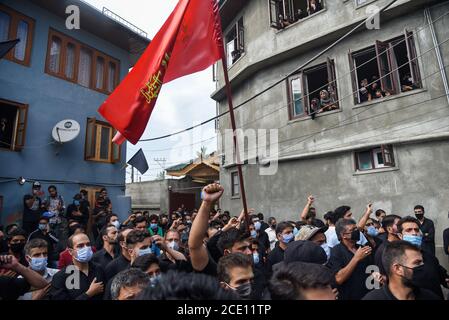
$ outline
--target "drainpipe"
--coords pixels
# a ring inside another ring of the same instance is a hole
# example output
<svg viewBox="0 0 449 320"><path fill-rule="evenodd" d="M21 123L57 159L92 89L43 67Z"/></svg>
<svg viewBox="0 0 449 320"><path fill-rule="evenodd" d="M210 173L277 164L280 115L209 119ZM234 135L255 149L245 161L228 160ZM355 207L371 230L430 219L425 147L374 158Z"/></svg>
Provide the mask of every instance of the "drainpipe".
<svg viewBox="0 0 449 320"><path fill-rule="evenodd" d="M444 66L442 59L442 55L440 50L440 46L437 39L435 31L434 24L429 8L425 8L424 13L425 16L428 22L429 28L431 35L434 47L435 47L435 51L439 67L443 83L447 100L449 105L449 88L448 81Z"/></svg>

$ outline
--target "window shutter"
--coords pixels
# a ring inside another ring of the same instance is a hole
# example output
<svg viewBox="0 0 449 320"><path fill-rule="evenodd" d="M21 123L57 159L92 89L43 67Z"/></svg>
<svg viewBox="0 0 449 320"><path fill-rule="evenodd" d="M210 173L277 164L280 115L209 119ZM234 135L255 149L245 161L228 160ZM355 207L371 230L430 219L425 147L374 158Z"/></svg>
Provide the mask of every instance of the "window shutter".
<svg viewBox="0 0 449 320"><path fill-rule="evenodd" d="M88 160L95 158L96 150L96 119L94 118L88 118L87 123L86 133L85 150L85 159Z"/></svg>
<svg viewBox="0 0 449 320"><path fill-rule="evenodd" d="M270 26L274 28L279 29L279 25L277 20L280 13L279 6L280 8L280 1L278 0L269 0L270 14Z"/></svg>
<svg viewBox="0 0 449 320"><path fill-rule="evenodd" d="M328 83L328 89L330 96L332 100L338 108L338 101L337 86L336 81L335 66L335 62L329 58L327 58L327 63Z"/></svg>
<svg viewBox="0 0 449 320"><path fill-rule="evenodd" d="M393 76L390 72L391 68L390 63L389 51L389 47L388 43L385 43L377 40L375 45L377 61L378 65L379 74L381 89L384 91L388 91L395 92ZM368 82L371 83L371 81Z"/></svg>
<svg viewBox="0 0 449 320"><path fill-rule="evenodd" d="M391 145L381 145L381 149L383 161L385 166L389 166L391 167L395 166L392 147Z"/></svg>
<svg viewBox="0 0 449 320"><path fill-rule="evenodd" d="M243 20L239 20L239 21L237 24L237 32L238 44L238 48L241 54L242 53L244 52L244 33Z"/></svg>
<svg viewBox="0 0 449 320"><path fill-rule="evenodd" d="M416 49L414 41L413 32L409 31L406 28L404 32L405 36L408 55L411 75L413 79L413 83L418 87L421 88L422 86L420 74L418 65Z"/></svg>
<svg viewBox="0 0 449 320"><path fill-rule="evenodd" d="M359 90L357 80L356 71L355 60L353 59L353 55L351 50L349 50L348 56L349 60L349 64L351 72L350 71L351 76L352 88L353 95L354 105L357 105L359 102L359 96L358 98L359 92L358 94Z"/></svg>
<svg viewBox="0 0 449 320"><path fill-rule="evenodd" d="M25 142L26 128L28 105L18 105L17 108L18 108L16 127L15 134L15 138L13 146L13 150L15 151L19 151L23 149Z"/></svg>
<svg viewBox="0 0 449 320"><path fill-rule="evenodd" d="M112 157L111 161L113 162L111 163L116 163L120 162L121 146L122 145L118 145L111 141L111 146L112 154L111 152ZM117 130L114 129L113 131L113 135L114 137L117 132Z"/></svg>

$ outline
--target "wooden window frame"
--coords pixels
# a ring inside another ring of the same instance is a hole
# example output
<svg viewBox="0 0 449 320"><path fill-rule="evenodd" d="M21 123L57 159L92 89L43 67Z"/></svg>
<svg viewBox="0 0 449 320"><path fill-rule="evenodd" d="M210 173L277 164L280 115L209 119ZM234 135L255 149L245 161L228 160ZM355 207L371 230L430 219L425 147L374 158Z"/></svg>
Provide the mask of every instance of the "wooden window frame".
<svg viewBox="0 0 449 320"><path fill-rule="evenodd" d="M26 22L28 25L27 41L25 51L25 56L23 61L18 59L14 57L15 48L11 49L4 57L6 59L21 65L28 67L30 66L32 45L33 45L33 41L35 25L35 21L34 19L19 12L13 9L2 4L0 4L0 11L4 12L10 16L10 22L8 32L8 40L12 40L17 39L17 31L19 22L22 21Z"/></svg>
<svg viewBox="0 0 449 320"><path fill-rule="evenodd" d="M81 86L87 88L88 88L107 95L111 94L113 92L108 90L109 82L109 63L115 64L116 69L114 81L114 90L119 83L120 75L120 61L75 39L60 32L54 29L50 28L47 47L45 69L45 73ZM90 68L90 77L89 86L86 87L78 83L79 67L81 52L82 47L83 48L92 52L91 56L92 60ZM61 39L61 55L59 72L56 73L50 70L49 64L50 60L50 51L53 37L57 37ZM75 51L74 74L73 78L67 78L66 73L67 47L69 43L75 45ZM102 88L96 88L96 75L97 57L101 57L104 59L103 82Z"/></svg>
<svg viewBox="0 0 449 320"><path fill-rule="evenodd" d="M354 153L355 167L357 172L365 172L375 170L380 170L384 169L393 168L396 166L394 156L393 145L382 145L368 149L361 150ZM359 165L359 154L368 151L370 152L371 159L371 163L372 169L361 169ZM381 167L378 166L376 167L374 159L375 154L374 150L378 150L379 148L381 151L383 162L383 166Z"/></svg>
<svg viewBox="0 0 449 320"><path fill-rule="evenodd" d="M233 24L232 28L229 29L224 38L225 40L226 42L227 37L232 31L235 31L236 35L236 37L232 40L234 43L234 51L240 51L240 55L233 63L232 58L228 63L228 68L229 68L233 65L239 60L240 60L242 56L245 52L244 33L243 16L242 16ZM227 50L227 41L225 45L226 50ZM241 25L240 23L241 20Z"/></svg>
<svg viewBox="0 0 449 320"><path fill-rule="evenodd" d="M28 110L29 105L16 102L8 100L0 99L0 103L7 104L16 107L17 109L16 117L14 125L13 133L12 142L9 149L7 148L0 148L0 150L13 151L21 151L25 145L26 133L27 122ZM18 143L19 137L19 133L21 133L22 137L20 140L20 143Z"/></svg>
<svg viewBox="0 0 449 320"><path fill-rule="evenodd" d="M115 135L116 131L111 125L106 122L102 121L96 120L96 118L87 118L86 135L85 139L84 156L85 161L90 161L114 164L120 162L121 154L121 146L115 145L112 141L113 136ZM101 128L106 127L110 129L109 137L108 156L107 160L100 158L101 140ZM95 126L95 134L90 135L88 130L92 130L92 126ZM91 150L86 149L89 146L94 146L94 153L92 157ZM118 157L115 157L114 152L116 149ZM88 144L89 135L91 139L90 144Z"/></svg>
<svg viewBox="0 0 449 320"><path fill-rule="evenodd" d="M231 197L236 198L240 197L240 185L238 173L237 171L233 171L232 173L231 171ZM235 186L234 179L236 179L239 191L237 194L235 191Z"/></svg>
<svg viewBox="0 0 449 320"><path fill-rule="evenodd" d="M401 80L398 76L398 66L396 61L393 56L395 54L393 46L396 41L405 41L410 69L410 74L418 88L422 88L421 74L417 57L416 46L414 38L414 33L405 29L403 35L384 41L380 41L376 40L374 45L381 88L385 93L389 89L391 95L397 95L402 93L401 86ZM357 78L355 57L365 51L371 50L373 46L369 46L356 52L349 50L349 53L348 53L352 86L354 101L354 105L361 104L359 96L359 83ZM392 85L391 89L387 88L385 73L382 67L385 67L390 70L397 70L389 75ZM382 62L379 55L381 52L387 55L388 66L382 66Z"/></svg>
<svg viewBox="0 0 449 320"><path fill-rule="evenodd" d="M299 72L294 75L290 76L287 80L287 91L288 101L289 119L294 120L304 118L310 116L309 91L307 81L307 75L319 69L323 69L326 70L327 74L328 87L325 89L328 90L332 86L333 94L333 98L335 99L337 108L336 110L340 109L340 105L338 101L338 90L335 66L335 60L327 57L325 62L309 68ZM299 115L294 116L294 109L293 92L291 82L296 79L300 79L301 85L301 98L303 105L304 112Z"/></svg>

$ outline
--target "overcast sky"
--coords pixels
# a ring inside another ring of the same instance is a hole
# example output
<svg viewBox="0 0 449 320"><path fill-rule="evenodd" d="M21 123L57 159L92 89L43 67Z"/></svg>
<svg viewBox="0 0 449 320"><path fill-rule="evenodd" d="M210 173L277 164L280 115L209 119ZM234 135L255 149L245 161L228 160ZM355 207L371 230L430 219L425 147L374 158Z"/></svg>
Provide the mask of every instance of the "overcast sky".
<svg viewBox="0 0 449 320"><path fill-rule="evenodd" d="M210 67L204 71L175 80L163 86L155 107L142 139L165 135L186 128L215 116L216 104L209 96L215 89L215 84L212 80L212 72ZM206 152L209 153L216 150L215 125L212 121L200 129L169 138L151 142L139 143L135 146L127 142L127 160L131 158L139 148L143 149L150 167L145 175L141 177L142 181L154 179L162 169L154 159L159 158L166 158L166 167L194 158L203 144L207 148ZM83 0L101 10L104 6L148 33L148 36L151 40L176 6L177 0L151 0L147 1L137 0ZM130 182L130 175L127 173L127 182ZM130 173L130 167L126 170Z"/></svg>

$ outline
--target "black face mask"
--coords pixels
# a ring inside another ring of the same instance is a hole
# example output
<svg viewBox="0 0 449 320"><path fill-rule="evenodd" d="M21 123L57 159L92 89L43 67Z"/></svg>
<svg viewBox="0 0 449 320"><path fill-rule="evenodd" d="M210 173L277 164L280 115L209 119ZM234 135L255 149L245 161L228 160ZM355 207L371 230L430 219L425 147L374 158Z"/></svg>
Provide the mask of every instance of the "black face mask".
<svg viewBox="0 0 449 320"><path fill-rule="evenodd" d="M16 254L21 253L23 250L25 246L25 243L13 243L15 244L10 244L11 251Z"/></svg>
<svg viewBox="0 0 449 320"><path fill-rule="evenodd" d="M276 224L272 224L271 227L274 231L276 228Z"/></svg>
<svg viewBox="0 0 449 320"><path fill-rule="evenodd" d="M402 282L406 287L413 288L418 288L422 287L426 285L426 278L425 274L424 265L422 265L414 268L408 268L410 267L402 266L405 268L410 269L414 272L413 273L411 278L402 277Z"/></svg>
<svg viewBox="0 0 449 320"><path fill-rule="evenodd" d="M357 228L356 230L352 231L351 235L351 239L349 240L355 241L359 241L360 239L360 232Z"/></svg>
<svg viewBox="0 0 449 320"><path fill-rule="evenodd" d="M420 213L422 214L415 214L415 216L418 220L422 220L424 216L424 213Z"/></svg>

